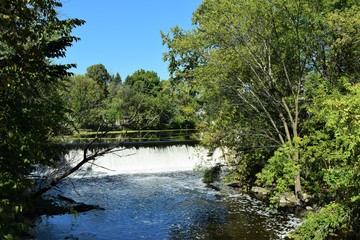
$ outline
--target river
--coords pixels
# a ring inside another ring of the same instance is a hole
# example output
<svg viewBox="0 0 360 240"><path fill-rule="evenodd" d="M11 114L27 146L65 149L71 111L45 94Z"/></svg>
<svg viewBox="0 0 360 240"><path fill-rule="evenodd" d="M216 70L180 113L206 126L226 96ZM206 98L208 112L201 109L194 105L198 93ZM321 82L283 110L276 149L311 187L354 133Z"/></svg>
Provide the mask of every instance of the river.
<svg viewBox="0 0 360 240"><path fill-rule="evenodd" d="M263 203L234 189L224 187L218 192L202 183L202 176L200 172L194 170L209 160L204 150L193 146L182 145L178 146L129 148L100 158L95 165L85 167L79 174L63 182L56 191L48 193L50 195L59 193L80 202L99 205L106 210L93 210L85 213L50 216L41 216L36 221L36 226L31 233L38 239L181 239L246 239L250 240L261 239L283 239L287 232L293 229L300 223L300 219L289 213L276 214L268 211ZM67 159L75 159L80 150L73 150L67 155ZM211 162L219 160L216 156Z"/></svg>

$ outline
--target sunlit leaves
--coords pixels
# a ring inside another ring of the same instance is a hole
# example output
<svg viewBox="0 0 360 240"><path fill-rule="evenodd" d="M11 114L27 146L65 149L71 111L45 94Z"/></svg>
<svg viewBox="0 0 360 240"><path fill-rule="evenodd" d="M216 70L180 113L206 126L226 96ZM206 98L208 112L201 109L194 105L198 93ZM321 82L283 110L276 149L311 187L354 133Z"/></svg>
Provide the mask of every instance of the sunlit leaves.
<svg viewBox="0 0 360 240"><path fill-rule="evenodd" d="M87 128L90 126L98 127L103 121L101 114L104 96L104 93L98 82L93 79L86 76L81 75L77 75L70 78L69 84L68 93L64 97L68 107L70 111L70 118L74 123L77 128Z"/></svg>
<svg viewBox="0 0 360 240"><path fill-rule="evenodd" d="M308 214L307 219L295 232L290 234L291 239L300 240L319 240L326 239L327 236L329 236L329 233L334 233L337 229L346 227L346 223L349 222L349 215L347 214L349 210L346 206L339 203L332 202L321 209L317 212Z"/></svg>
<svg viewBox="0 0 360 240"><path fill-rule="evenodd" d="M234 169L242 181L247 172L263 170L259 175L258 183L269 187L274 197L281 192L300 189L299 172L304 186L304 190L309 192L322 204L344 200L345 211L349 214L356 212L359 196L359 142L359 98L360 60L359 1L323 0L318 1L296 0L251 1L241 0L204 0L193 16L194 30L187 32L175 27L163 39L169 50L165 55L174 80L185 83L187 87L195 89L198 94L201 112L199 126L204 131L203 142L212 148L226 146L237 152L236 157L239 161ZM341 224L328 227L317 222L316 231L323 231L316 237L323 238L336 228L343 228ZM254 158L259 152L264 158ZM354 219L359 219L358 215L354 214ZM256 170L248 166L257 166ZM252 164L255 159L259 162Z"/></svg>
<svg viewBox="0 0 360 240"><path fill-rule="evenodd" d="M0 209L4 210L0 218L0 238L8 232L15 236L21 232L20 222L18 216L19 210L29 191L31 183L28 177L34 164L41 164L50 165L54 159L55 151L51 149L49 143L52 137L62 132L64 120L64 106L58 90L63 87L62 79L70 74L66 71L74 65L70 64L66 65L52 63L52 59L65 56L66 48L79 39L71 35L72 28L85 22L78 19L69 19L63 20L58 17L56 9L62 5L54 0L25 1L21 0L10 0L0 2L0 113L0 198L9 200L8 205L0 201Z"/></svg>

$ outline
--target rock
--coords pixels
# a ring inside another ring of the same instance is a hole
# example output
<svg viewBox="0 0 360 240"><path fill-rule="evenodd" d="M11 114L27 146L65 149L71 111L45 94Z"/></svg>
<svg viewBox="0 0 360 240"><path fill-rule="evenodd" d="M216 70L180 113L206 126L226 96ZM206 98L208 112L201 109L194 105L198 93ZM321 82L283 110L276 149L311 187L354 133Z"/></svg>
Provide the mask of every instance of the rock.
<svg viewBox="0 0 360 240"><path fill-rule="evenodd" d="M268 198L269 190L265 188L259 187L252 187L251 190L251 192L253 192L256 198L263 200Z"/></svg>
<svg viewBox="0 0 360 240"><path fill-rule="evenodd" d="M239 181L233 181L229 183L227 183L227 186L235 188L241 188L241 182Z"/></svg>
<svg viewBox="0 0 360 240"><path fill-rule="evenodd" d="M306 210L309 211L314 211L314 208L310 206L306 206Z"/></svg>
<svg viewBox="0 0 360 240"><path fill-rule="evenodd" d="M91 205L79 202L76 201L70 198L59 195L59 196L46 199L41 197L34 199L32 203L32 207L26 210L23 214L29 217L35 217L43 215L53 216L54 215L58 215L77 212L77 213L90 211L91 210L106 210L99 206L95 205Z"/></svg>
<svg viewBox="0 0 360 240"><path fill-rule="evenodd" d="M309 203L313 198L314 197L306 193L303 193L303 198L305 203Z"/></svg>
<svg viewBox="0 0 360 240"><path fill-rule="evenodd" d="M210 183L209 185L208 183L208 187L216 191L220 191L220 187L213 185L215 184Z"/></svg>
<svg viewBox="0 0 360 240"><path fill-rule="evenodd" d="M205 171L203 178L203 182L209 184L219 180L219 177L221 169L221 165L216 165L211 168L206 170Z"/></svg>
<svg viewBox="0 0 360 240"><path fill-rule="evenodd" d="M279 197L279 206L282 207L291 207L295 206L299 204L299 202L296 197L294 193L290 192L288 192L281 194Z"/></svg>
<svg viewBox="0 0 360 240"><path fill-rule="evenodd" d="M82 212L86 212L92 210L105 210L105 209L96 205L90 205L82 203L78 203L77 205L73 206L73 210L74 210L78 213Z"/></svg>

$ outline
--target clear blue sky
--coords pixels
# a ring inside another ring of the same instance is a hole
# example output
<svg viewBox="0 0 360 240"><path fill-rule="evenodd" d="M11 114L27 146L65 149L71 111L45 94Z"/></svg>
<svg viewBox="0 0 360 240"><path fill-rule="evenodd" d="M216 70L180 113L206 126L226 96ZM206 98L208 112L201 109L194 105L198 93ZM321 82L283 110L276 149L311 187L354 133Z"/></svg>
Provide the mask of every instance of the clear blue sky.
<svg viewBox="0 0 360 240"><path fill-rule="evenodd" d="M166 33L176 25L187 30L192 28L191 22L192 14L202 2L201 0L84 0L61 0L63 7L58 10L61 18L79 18L85 20L86 24L77 28L73 31L73 35L81 38L81 41L73 44L75 45L67 50L67 58L58 60L61 63L77 63L77 68L71 71L77 74L85 74L86 68L94 64L102 63L107 69L110 74L114 74L119 73L123 80L129 75L140 69L156 71L162 80L169 78L167 63L162 61L162 54L167 51L166 46L162 46L162 41L160 35L161 30Z"/></svg>

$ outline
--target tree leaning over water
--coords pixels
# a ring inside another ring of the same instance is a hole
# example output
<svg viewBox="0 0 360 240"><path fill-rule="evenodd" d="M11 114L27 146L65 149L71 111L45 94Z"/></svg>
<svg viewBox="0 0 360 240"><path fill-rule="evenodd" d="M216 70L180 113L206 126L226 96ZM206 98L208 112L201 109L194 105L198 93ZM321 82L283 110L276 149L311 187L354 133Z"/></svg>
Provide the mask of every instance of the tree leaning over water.
<svg viewBox="0 0 360 240"><path fill-rule="evenodd" d="M169 68L175 81L185 81L197 90L201 104L201 127L204 133L203 142L211 147L223 146L233 150L235 154L233 178L241 181L270 187L273 205L281 192L294 191L296 197L301 201L304 190L316 195L320 204L331 206L340 199L325 193L335 187L329 184L337 178L334 170L331 174L323 174L330 169L358 169L359 153L358 132L352 130L346 133L352 135L348 139L335 141L337 135L333 132L325 129L331 119L327 119L322 115L321 122L313 106L318 106L320 99L314 89L326 88L322 94L332 99L336 99L330 92L339 92L339 99L350 99L357 92L348 88L359 82L360 68L360 35L358 30L360 26L359 1L327 1L286 0L266 1L228 0L205 0L193 15L195 29L187 32L175 27L167 34L162 35L164 44L168 45L169 51L164 54L164 59L169 61ZM325 162L330 159L321 159L316 144L308 142L310 138L315 141L314 129L322 132L327 131L327 144L337 142L338 148L330 148L337 157L345 160L332 162L331 167ZM324 238L327 233L354 223L350 219L339 217L336 224L330 220L328 227L313 224L314 232L307 237ZM359 186L345 183L343 178L343 187L335 191L346 191L348 198L343 217L356 209L359 202L357 197ZM352 126L357 126L359 118L355 103L347 108ZM322 106L335 116L336 112L332 104L322 104ZM346 174L349 181L358 175ZM316 226L324 230L317 236ZM313 180L320 182L315 191ZM348 149L342 157L339 149ZM355 142L347 146L351 138ZM312 151L308 152L311 144Z"/></svg>
<svg viewBox="0 0 360 240"><path fill-rule="evenodd" d="M63 79L71 74L67 71L76 65L70 64L57 64L52 60L65 56L66 48L79 39L70 34L74 27L82 25L84 21L77 19L60 19L57 14L57 8L61 7L61 3L55 0L12 0L8 1L1 1L0 6L0 106L0 133L1 137L0 152L0 238L15 236L25 230L21 218L21 213L29 193L32 182L28 177L32 170L34 164L51 165L56 159L56 153L50 145L52 138L61 132L65 123L65 110L59 90L64 87Z"/></svg>

